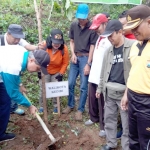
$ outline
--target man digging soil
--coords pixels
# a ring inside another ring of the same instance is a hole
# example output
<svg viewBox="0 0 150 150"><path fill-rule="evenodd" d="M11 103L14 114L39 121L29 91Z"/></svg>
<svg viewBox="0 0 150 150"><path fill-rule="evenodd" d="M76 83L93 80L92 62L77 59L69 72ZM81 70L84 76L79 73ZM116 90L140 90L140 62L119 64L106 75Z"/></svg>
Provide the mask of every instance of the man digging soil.
<svg viewBox="0 0 150 150"><path fill-rule="evenodd" d="M20 83L21 83L20 78L20 72L23 71L28 70L28 72L37 72L41 70L44 74L47 74L47 65L49 64L50 60L48 53L42 50L38 50L30 53L24 48L20 46L16 45L12 45L10 46L1 46L0 51L0 74L3 81L4 82L0 82L0 133L0 142L11 140L15 138L15 134L11 133L6 133L5 134L8 123L10 114L10 107L11 99L12 99L19 104L23 105L29 108L30 113L31 113L34 117L37 111L37 108L30 103L22 94L19 89Z"/></svg>

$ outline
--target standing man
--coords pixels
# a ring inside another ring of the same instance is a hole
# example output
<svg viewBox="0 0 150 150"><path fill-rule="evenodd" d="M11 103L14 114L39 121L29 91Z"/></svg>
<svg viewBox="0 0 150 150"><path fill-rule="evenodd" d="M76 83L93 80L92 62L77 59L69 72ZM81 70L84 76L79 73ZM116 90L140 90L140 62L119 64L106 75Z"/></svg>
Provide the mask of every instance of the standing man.
<svg viewBox="0 0 150 150"><path fill-rule="evenodd" d="M69 34L70 40L71 56L72 54L70 68L69 77L68 82L69 80L69 89L68 104L67 108L62 112L66 114L67 114L71 112L73 109L75 105L74 90L76 82L76 80L79 74L80 74L80 97L79 101L78 110L75 115L75 120L81 121L82 119L82 114L85 108L86 98L87 100L88 81L88 77L90 70L93 55L94 47L95 44L98 37L95 31L89 29L90 25L91 27L91 22L88 20L89 8L87 4L79 4L77 10L76 14L76 18L79 20L74 22L71 25Z"/></svg>
<svg viewBox="0 0 150 150"><path fill-rule="evenodd" d="M88 81L89 81L88 99L89 105L89 111L90 119L85 122L85 125L91 125L94 123L99 122L100 124L100 129L99 136L104 137L105 137L104 124L104 99L102 93L99 99L97 99L95 95L97 87L100 81L100 77L102 64L105 51L111 46L111 44L108 39L109 38L102 38L100 35L104 32L108 21L107 17L103 14L97 14L93 19L92 25L90 27L91 30L95 30L99 36L99 37L96 43L94 51L92 64Z"/></svg>
<svg viewBox="0 0 150 150"><path fill-rule="evenodd" d="M25 71L26 69L30 72L36 72L42 70L43 74L47 74L47 65L49 64L50 60L48 53L42 50L35 51L30 53L26 51L26 49L18 45L13 45L9 46L1 46L0 51L0 74L3 81L3 82L0 83L0 142L11 140L15 138L15 134L11 133L6 133L6 129L8 124L10 113L10 107L11 99L12 99L16 102L29 108L30 113L34 115L37 111L37 108L30 103L22 94L20 91L19 87L21 82L20 79L20 73L21 71Z"/></svg>
<svg viewBox="0 0 150 150"><path fill-rule="evenodd" d="M106 27L105 32L101 35L108 38L112 45L105 54L103 61L102 69L101 72L100 83L97 89L96 97L99 98L101 92L102 94L103 92L105 103L105 108L104 119L106 136L107 144L103 146L102 146L101 150L110 150L117 147L117 140L116 136L117 132L117 125L118 109L120 110L121 120L122 120L123 132L121 139L122 150L129 150L128 128L128 115L127 111L121 110L120 103L126 88L126 84L130 69L130 63L128 59L129 54L130 50L131 47L134 42L134 40L130 40L124 37L123 32L123 28L121 22L118 20L113 20L109 21Z"/></svg>
<svg viewBox="0 0 150 150"><path fill-rule="evenodd" d="M127 89L125 94L121 102L121 106L123 110L127 110L128 108L129 120L129 146L131 150L149 150L150 148L150 39L150 9L148 6L144 5L140 5L135 7L134 7L127 12L127 24L124 29L131 29L135 37L135 38L140 41L138 43L134 43L131 49L129 58L132 65L127 84Z"/></svg>
<svg viewBox="0 0 150 150"><path fill-rule="evenodd" d="M1 46L6 45L4 46L11 45L19 45L23 47L28 50L32 51L33 50L38 49L38 46L36 46L29 44L26 40L22 39L26 37L25 36L23 32L23 30L21 26L16 24L13 24L9 25L7 33L5 33L5 35L0 37L0 44ZM15 113L19 115L20 115L24 114L24 110L19 108L18 109L18 104L13 100L11 100L11 113ZM26 92L26 90L22 84L20 84L20 89L22 92ZM1 80L0 80L1 83L3 81Z"/></svg>

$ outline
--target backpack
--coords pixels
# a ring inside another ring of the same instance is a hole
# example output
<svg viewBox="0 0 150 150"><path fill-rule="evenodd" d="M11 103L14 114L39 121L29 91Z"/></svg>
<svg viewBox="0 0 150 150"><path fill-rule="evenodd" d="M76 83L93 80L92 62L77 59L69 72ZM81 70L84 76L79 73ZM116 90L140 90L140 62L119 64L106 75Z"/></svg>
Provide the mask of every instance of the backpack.
<svg viewBox="0 0 150 150"><path fill-rule="evenodd" d="M0 35L0 46L4 46L5 45L4 36L5 35Z"/></svg>

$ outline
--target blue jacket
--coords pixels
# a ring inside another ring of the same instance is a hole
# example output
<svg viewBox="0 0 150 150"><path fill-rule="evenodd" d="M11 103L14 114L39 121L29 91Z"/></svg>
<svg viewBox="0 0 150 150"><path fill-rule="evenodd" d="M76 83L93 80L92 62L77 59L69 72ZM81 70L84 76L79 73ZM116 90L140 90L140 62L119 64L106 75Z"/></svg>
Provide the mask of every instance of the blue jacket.
<svg viewBox="0 0 150 150"><path fill-rule="evenodd" d="M22 94L19 89L19 85L21 81L20 80L20 75L21 71L25 71L27 67L28 57L29 53L24 47L17 45L10 45L6 46L0 46L0 73L3 81L6 88L6 90L11 99L12 99L19 104L23 105L27 107L29 107L31 104Z"/></svg>

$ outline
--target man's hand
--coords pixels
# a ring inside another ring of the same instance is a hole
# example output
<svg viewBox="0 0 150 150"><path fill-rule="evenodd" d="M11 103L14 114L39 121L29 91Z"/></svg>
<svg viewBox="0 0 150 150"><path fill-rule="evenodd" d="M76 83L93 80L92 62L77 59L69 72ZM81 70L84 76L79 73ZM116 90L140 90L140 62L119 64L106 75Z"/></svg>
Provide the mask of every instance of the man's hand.
<svg viewBox="0 0 150 150"><path fill-rule="evenodd" d="M27 92L26 88L22 85L20 87L20 92L22 93L26 93Z"/></svg>
<svg viewBox="0 0 150 150"><path fill-rule="evenodd" d="M90 67L87 63L84 68L84 75L89 75L90 71Z"/></svg>
<svg viewBox="0 0 150 150"><path fill-rule="evenodd" d="M77 63L77 58L75 54L73 54L71 58L71 62L75 64Z"/></svg>
<svg viewBox="0 0 150 150"><path fill-rule="evenodd" d="M58 74L55 78L56 79L59 81L62 81L63 75L62 74Z"/></svg>
<svg viewBox="0 0 150 150"><path fill-rule="evenodd" d="M36 115L37 110L38 111L36 107L33 105L32 104L29 108L30 114L34 116L35 118Z"/></svg>
<svg viewBox="0 0 150 150"><path fill-rule="evenodd" d="M95 92L97 93L95 93L96 98L100 98L100 93Z"/></svg>
<svg viewBox="0 0 150 150"><path fill-rule="evenodd" d="M127 90L121 100L121 109L123 110L127 110L128 108L128 103L127 92Z"/></svg>
<svg viewBox="0 0 150 150"><path fill-rule="evenodd" d="M42 50L46 49L46 42L44 41L40 43L38 43L38 49L41 49L39 50L44 49Z"/></svg>

